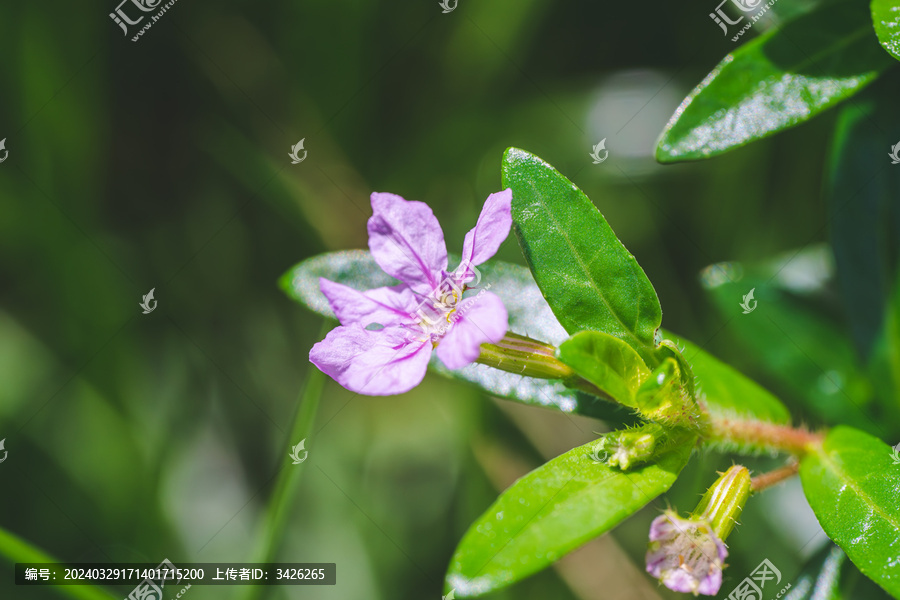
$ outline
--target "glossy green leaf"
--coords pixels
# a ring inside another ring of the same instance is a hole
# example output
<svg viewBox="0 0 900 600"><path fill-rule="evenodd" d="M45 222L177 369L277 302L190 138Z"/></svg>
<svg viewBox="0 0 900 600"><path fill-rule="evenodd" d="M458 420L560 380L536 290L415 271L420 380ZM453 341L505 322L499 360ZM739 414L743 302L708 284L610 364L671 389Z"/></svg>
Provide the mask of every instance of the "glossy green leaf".
<svg viewBox="0 0 900 600"><path fill-rule="evenodd" d="M723 334L732 336L747 353L747 360L763 367L791 398L799 400L805 411L828 424L847 424L875 433L874 422L869 413L872 404L873 392L853 345L840 323L809 298L810 292L821 292L830 273L828 248L815 247L758 265L728 263L707 268L705 272L732 271L732 277L704 277L704 288L726 322ZM756 308L747 314L741 306L742 298L753 289L755 298L748 305Z"/></svg>
<svg viewBox="0 0 900 600"><path fill-rule="evenodd" d="M848 561L845 553L837 546L828 544L807 562L799 576L791 584L790 592L785 596L785 600L843 600L844 596L841 591L841 586L844 572L849 564L850 568L853 564Z"/></svg>
<svg viewBox="0 0 900 600"><path fill-rule="evenodd" d="M582 377L596 386L620 403L630 407L636 407L635 393L651 373L642 359L632 347L620 339L604 333L591 331L584 331L574 335L559 346L558 358L573 369Z"/></svg>
<svg viewBox="0 0 900 600"><path fill-rule="evenodd" d="M586 330L601 331L628 342L652 367L659 363L652 352L656 346L654 336L661 323L662 313L655 290L632 254L623 246L599 211L580 189L543 160L520 149L510 148L505 153L502 167L504 187L511 188L513 193L512 210L515 231L535 280L560 323L571 334Z"/></svg>
<svg viewBox="0 0 900 600"><path fill-rule="evenodd" d="M664 332L664 337L672 340L680 347L684 349L683 353L686 360L690 365L696 380L698 397L714 417L741 420L760 420L780 424L787 424L791 422L790 413L776 397L753 381L701 349L694 344L669 332Z"/></svg>
<svg viewBox="0 0 900 600"><path fill-rule="evenodd" d="M842 296L853 339L860 354L868 359L881 329L900 254L900 207L895 200L900 194L900 168L892 165L889 156L893 146L900 140L886 137L886 133L900 132L900 114L897 110L897 99L900 94L900 78L897 73L891 73L842 109L839 114L827 166L824 193L828 216L828 228L836 264L838 288Z"/></svg>
<svg viewBox="0 0 900 600"><path fill-rule="evenodd" d="M590 458L597 442L578 447L548 462L514 483L469 529L453 555L445 584L459 597L479 596L509 585L544 568L571 550L607 531L669 489L688 460L695 438L686 435L657 455L656 461L626 472Z"/></svg>
<svg viewBox="0 0 900 600"><path fill-rule="evenodd" d="M788 593L783 596L783 600L852 600L856 599L879 600L890 598L883 590L862 575L839 547L833 544L828 544L807 561L799 575L791 580Z"/></svg>
<svg viewBox="0 0 900 600"><path fill-rule="evenodd" d="M897 424L900 424L900 280L896 285L887 309L881 333L875 343L870 364L873 382L877 389L883 413L891 417L886 423L882 422L882 429L889 430L891 434L897 432Z"/></svg>
<svg viewBox="0 0 900 600"><path fill-rule="evenodd" d="M895 59L900 60L900 0L872 0L871 7L872 21L879 41L885 50L892 55Z"/></svg>
<svg viewBox="0 0 900 600"><path fill-rule="evenodd" d="M433 371L472 383L494 395L530 405L552 408L618 423L631 423L635 419L629 412L614 404L566 387L562 382L525 377L476 364L454 371L445 368L434 356L430 367ZM395 280L385 274L366 251L352 250L319 255L301 262L282 276L279 283L288 296L321 315L334 319L334 315L319 288L319 278L323 277L361 290L396 284ZM479 266L482 276L482 284L502 299L508 311L510 330L552 344L558 344L568 337L545 301L527 268L498 261L493 261Z"/></svg>
<svg viewBox="0 0 900 600"><path fill-rule="evenodd" d="M900 598L900 464L894 463L892 448L878 439L856 429L840 426L830 431L821 448L808 454L801 460L800 474L805 494L825 533L843 549L859 570L894 596Z"/></svg>
<svg viewBox="0 0 900 600"><path fill-rule="evenodd" d="M870 83L893 62L881 49L874 34L868 9L861 3L844 2L827 4L747 43L725 57L687 97L667 125L658 144L656 155L660 163L699 159L717 155L808 120L854 94Z"/></svg>

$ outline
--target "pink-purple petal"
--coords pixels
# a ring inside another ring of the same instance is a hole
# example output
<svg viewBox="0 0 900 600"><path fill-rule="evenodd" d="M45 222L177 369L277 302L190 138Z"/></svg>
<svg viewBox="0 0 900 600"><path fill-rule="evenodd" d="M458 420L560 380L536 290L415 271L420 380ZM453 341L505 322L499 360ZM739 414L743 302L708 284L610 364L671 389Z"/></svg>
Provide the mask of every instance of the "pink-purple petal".
<svg viewBox="0 0 900 600"><path fill-rule="evenodd" d="M471 271L471 267L481 264L493 256L497 251L504 240L508 237L512 222L511 215L511 208L512 192L510 188L490 195L486 200L475 227L466 234L463 247L462 260L456 271L457 275L467 275L466 271Z"/></svg>
<svg viewBox="0 0 900 600"><path fill-rule="evenodd" d="M365 327L371 324L378 324L384 326L397 325L410 322L410 314L419 306L415 296L405 284L391 287L376 288L362 292L342 284L320 278L320 288L338 319L342 325L358 324Z"/></svg>
<svg viewBox="0 0 900 600"><path fill-rule="evenodd" d="M650 529L650 540L645 558L646 571L674 591L689 592L695 594L714 595L718 592L722 582L722 570L727 553L725 545L718 537L705 517L692 516L687 518L681 518L674 511L668 510L662 515L653 520Z"/></svg>
<svg viewBox="0 0 900 600"><path fill-rule="evenodd" d="M649 534L649 541L656 541L673 534L674 526L667 515L663 514L655 518L651 523Z"/></svg>
<svg viewBox="0 0 900 600"><path fill-rule="evenodd" d="M495 343L502 339L508 329L508 313L499 296L483 290L478 295L463 300L451 318L454 320L449 329L440 341L437 350L437 355L447 368L459 369L475 361L479 356L481 343Z"/></svg>
<svg viewBox="0 0 900 600"><path fill-rule="evenodd" d="M430 207L424 203L416 201L408 201L397 195L386 193L373 193L371 197L373 216L368 220L369 247L373 258L386 273L410 286L414 291L425 294L438 287L441 275L447 268L447 252L442 230Z"/></svg>
<svg viewBox="0 0 900 600"><path fill-rule="evenodd" d="M705 595L713 595L717 594L722 584L722 571L717 568L713 568L709 574L701 580L698 590L699 593Z"/></svg>
<svg viewBox="0 0 900 600"><path fill-rule="evenodd" d="M314 345L310 353L310 361L348 390L364 395L392 395L404 393L418 385L424 378L432 349L431 342L411 342L405 330L396 326L374 331L367 330L358 325L339 326L329 332L325 339Z"/></svg>
<svg viewBox="0 0 900 600"><path fill-rule="evenodd" d="M665 586L674 591L685 593L693 592L695 583L694 577L686 571L681 569L674 569L667 572L663 580Z"/></svg>

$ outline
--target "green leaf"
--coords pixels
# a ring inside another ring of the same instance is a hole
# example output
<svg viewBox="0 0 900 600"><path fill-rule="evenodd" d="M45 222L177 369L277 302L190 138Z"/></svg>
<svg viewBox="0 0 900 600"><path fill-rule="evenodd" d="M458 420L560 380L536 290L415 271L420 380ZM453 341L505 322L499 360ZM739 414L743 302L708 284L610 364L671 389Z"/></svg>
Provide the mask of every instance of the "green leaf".
<svg viewBox="0 0 900 600"><path fill-rule="evenodd" d="M513 193L512 210L514 229L537 284L560 323L571 334L586 330L599 331L618 337L631 345L651 367L659 363L653 352L656 346L654 336L661 323L662 313L655 290L632 254L623 246L599 211L580 189L543 160L520 149L510 148L505 153L502 167L504 187L511 188Z"/></svg>
<svg viewBox="0 0 900 600"><path fill-rule="evenodd" d="M875 344L870 366L873 380L878 390L879 397L884 413L890 417L888 423L883 424L888 428L892 424L900 423L900 379L900 283L895 288L888 307L881 334ZM896 433L898 426L894 425L889 431Z"/></svg>
<svg viewBox="0 0 900 600"><path fill-rule="evenodd" d="M450 371L434 356L429 368L436 372L472 383L496 396L530 405L551 408L601 419L614 423L632 423L635 419L629 412L614 404L566 387L563 382L525 377L480 365L471 365L463 369ZM318 255L299 263L281 277L279 284L288 296L321 315L331 318L335 317L319 287L319 278L323 277L362 290L398 284L395 280L385 274L366 251L352 250ZM510 330L552 344L558 344L567 338L567 334L558 322L542 296L527 268L497 261L478 266L482 276L482 284L502 299L508 311Z"/></svg>
<svg viewBox="0 0 900 600"><path fill-rule="evenodd" d="M664 331L664 337L672 340L680 347L684 349L684 357L690 365L696 380L699 399L705 403L709 411L714 417L741 420L760 420L778 424L787 424L791 422L790 413L776 397L750 379L720 361L685 339Z"/></svg>
<svg viewBox="0 0 900 600"><path fill-rule="evenodd" d="M894 71L840 111L828 162L824 190L828 218L828 227L836 263L838 288L841 292L854 341L862 357L868 358L881 328L900 253L900 206L893 200L900 195L900 168L890 164L889 152L898 139L886 138L885 132L900 132L900 114L895 108L900 91L900 77Z"/></svg>
<svg viewBox="0 0 900 600"><path fill-rule="evenodd" d="M859 570L894 596L900 599L900 466L893 461L891 448L876 438L853 428L841 426L830 431L821 448L806 455L800 462L800 475L805 494L825 533L843 549Z"/></svg>
<svg viewBox="0 0 900 600"><path fill-rule="evenodd" d="M0 555L11 564L20 563L60 563L60 561L12 533L0 528ZM115 595L103 588L94 585L86 584L84 585L66 585L54 586L59 594L70 597L74 600L118 600L122 595ZM21 594L25 595L24 589Z"/></svg>
<svg viewBox="0 0 900 600"><path fill-rule="evenodd" d="M786 598L792 600L844 600L841 588L845 572L848 568L848 564L852 569L852 563L846 560L846 554L837 546L828 544L808 561L799 575L792 583L790 593Z"/></svg>
<svg viewBox="0 0 900 600"><path fill-rule="evenodd" d="M726 56L688 96L667 125L658 144L656 157L662 163L705 158L720 154L806 121L856 93L871 82L893 62L877 45L867 8L860 3L844 2L827 4L759 37Z"/></svg>
<svg viewBox="0 0 900 600"><path fill-rule="evenodd" d="M835 544L828 544L807 561L800 574L791 581L789 594L783 596L784 600L850 600L861 598L868 600L877 600L889 598L885 592L868 579L862 576L844 552Z"/></svg>
<svg viewBox="0 0 900 600"><path fill-rule="evenodd" d="M620 339L601 332L585 331L576 334L561 344L558 353L558 358L573 369L582 377L596 386L620 403L633 408L637 407L635 395L641 385L651 373L641 358L633 348Z"/></svg>
<svg viewBox="0 0 900 600"><path fill-rule="evenodd" d="M727 323L725 329L747 352L748 359L764 368L808 413L829 424L847 424L874 433L874 422L868 412L872 404L873 392L853 345L835 319L809 298L810 292L823 290L822 283L828 279L830 257L827 247L819 246L759 264L726 263L708 267L704 273L731 271L731 278L704 276L704 288ZM740 300L753 289L755 296L753 312L744 315Z"/></svg>
<svg viewBox="0 0 900 600"><path fill-rule="evenodd" d="M871 7L872 20L879 41L885 50L896 59L900 61L900 2L896 0L872 0Z"/></svg>
<svg viewBox="0 0 900 600"><path fill-rule="evenodd" d="M684 434L678 441L661 452L654 462L626 472L593 460L590 456L598 441L574 449L548 462L514 483L468 530L451 560L446 583L460 597L480 596L509 585L544 568L565 554L591 539L604 533L669 489L688 460L695 440L695 436Z"/></svg>

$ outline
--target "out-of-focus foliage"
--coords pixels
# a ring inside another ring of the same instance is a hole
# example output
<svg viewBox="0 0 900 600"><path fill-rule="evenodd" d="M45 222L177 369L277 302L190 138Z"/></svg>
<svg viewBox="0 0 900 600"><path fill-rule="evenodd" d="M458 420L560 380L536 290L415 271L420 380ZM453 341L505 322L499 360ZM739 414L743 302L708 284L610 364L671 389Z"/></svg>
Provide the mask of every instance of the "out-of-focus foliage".
<svg viewBox="0 0 900 600"><path fill-rule="evenodd" d="M444 15L436 2L214 3L180 0L135 44L108 17L116 1L47 2L0 5L0 136L10 154L0 169L0 428L9 456L0 466L0 527L56 557L73 561L249 561L264 530L266 510L291 444L291 422L310 369L306 353L320 334L321 318L287 300L274 283L293 263L326 251L364 246L369 192L390 191L430 203L453 240L470 228L486 195L500 187L496 160L509 145L532 149L564 172L595 202L653 281L666 312L665 323L729 363L756 363L722 334L728 322L712 311L695 279L701 267L723 260L756 260L826 238L819 191L823 148L834 119L830 114L707 163L663 168L653 162L654 141L689 89L734 48L702 10L661 11L636 19L634 4L535 1L467 3ZM591 439L604 424L534 409L522 413L447 379L431 376L418 390L399 398L357 398L329 381L307 449L310 453L285 523L278 561L337 561L338 587L267 589L270 598L439 599L445 570L458 540L523 465L529 467ZM645 580L641 566L647 527L661 506L657 500L599 547L589 564L568 563L495 595L497 599L673 597ZM761 546L788 578L810 551L808 511L785 527L777 519L803 505L802 495L788 489L769 511L748 507L743 520L755 519L731 545L726 588L756 567ZM61 598L58 589L12 587L10 560L0 561L0 592L18 600ZM690 505L706 472L689 466L671 493ZM189 598L240 598L246 589L194 586ZM605 137L610 158L595 166L587 153ZM309 155L297 166L286 155L302 137ZM137 304L152 287L159 305L145 316ZM520 261L512 239L498 258ZM830 310L833 326L847 328L843 312ZM726 467L707 457L704 469Z"/></svg>

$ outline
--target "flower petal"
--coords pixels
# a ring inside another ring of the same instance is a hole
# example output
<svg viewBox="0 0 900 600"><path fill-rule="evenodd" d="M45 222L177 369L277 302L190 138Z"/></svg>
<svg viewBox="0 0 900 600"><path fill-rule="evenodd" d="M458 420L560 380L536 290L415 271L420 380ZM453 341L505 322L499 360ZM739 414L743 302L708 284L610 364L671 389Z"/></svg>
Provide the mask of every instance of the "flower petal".
<svg viewBox="0 0 900 600"><path fill-rule="evenodd" d="M425 375L432 348L431 342L410 342L406 331L398 327L389 327L376 331L367 330L358 325L338 326L329 333L325 339L314 345L310 353L310 361L323 372L351 391L367 395L392 395L407 392L421 382Z"/></svg>
<svg viewBox="0 0 900 600"><path fill-rule="evenodd" d="M414 291L425 294L439 286L442 274L447 267L447 253L442 230L430 207L424 203L416 201L408 201L397 195L385 193L373 193L371 197L373 216L368 220L369 247L374 259L385 272L410 286Z"/></svg>
<svg viewBox="0 0 900 600"><path fill-rule="evenodd" d="M358 324L364 328L371 324L379 324L385 326L397 325L411 322L410 313L415 310L419 303L410 289L404 283L398 286L377 288L362 292L345 285L320 278L320 288L338 319L342 325Z"/></svg>
<svg viewBox="0 0 900 600"><path fill-rule="evenodd" d="M512 222L511 215L511 208L512 192L510 188L490 195L486 201L476 224L465 236L461 263L456 271L457 275L465 277L471 275L472 267L483 263L494 255L503 241L508 237ZM461 281L468 281L464 277Z"/></svg>
<svg viewBox="0 0 900 600"><path fill-rule="evenodd" d="M722 570L714 566L712 566L709 573L701 580L697 590L700 594L713 596L717 594L722 584Z"/></svg>
<svg viewBox="0 0 900 600"><path fill-rule="evenodd" d="M684 593L694 593L695 589L698 584L695 578L685 570L680 568L676 568L667 572L663 579L662 583L671 590Z"/></svg>
<svg viewBox="0 0 900 600"><path fill-rule="evenodd" d="M482 291L476 296L468 298L462 301L453 316L455 320L437 346L437 354L444 365L451 369L459 369L475 361L479 356L481 343L495 343L502 339L508 329L508 314L501 299L493 293Z"/></svg>
<svg viewBox="0 0 900 600"><path fill-rule="evenodd" d="M645 559L646 571L660 580L667 588L681 592L689 592L694 594L715 595L721 587L723 562L727 555L725 544L719 539L705 517L680 518L674 511L668 510L653 521L650 528L650 540Z"/></svg>

